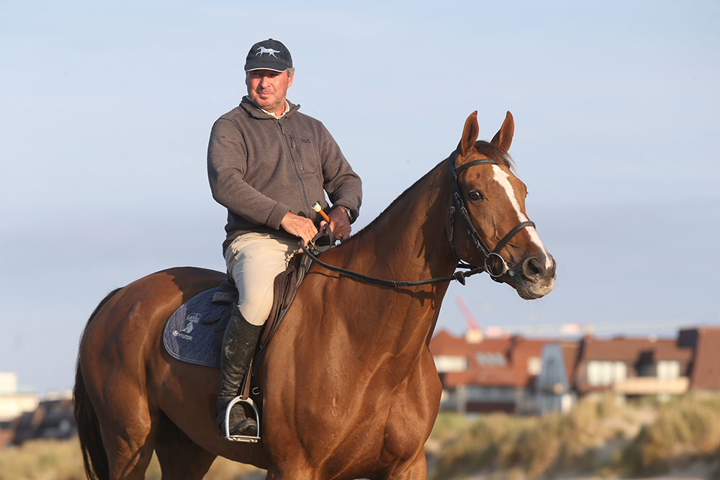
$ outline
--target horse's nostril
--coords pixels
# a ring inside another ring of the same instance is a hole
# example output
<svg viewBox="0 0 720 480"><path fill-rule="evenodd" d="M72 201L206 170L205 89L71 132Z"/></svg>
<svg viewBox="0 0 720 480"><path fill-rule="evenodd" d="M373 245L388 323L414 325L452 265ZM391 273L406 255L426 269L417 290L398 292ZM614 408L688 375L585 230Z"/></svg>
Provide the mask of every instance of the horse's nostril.
<svg viewBox="0 0 720 480"><path fill-rule="evenodd" d="M537 277L541 274L543 270L542 266L538 260L534 257L530 257L523 262L522 270L524 275L529 278L532 277Z"/></svg>

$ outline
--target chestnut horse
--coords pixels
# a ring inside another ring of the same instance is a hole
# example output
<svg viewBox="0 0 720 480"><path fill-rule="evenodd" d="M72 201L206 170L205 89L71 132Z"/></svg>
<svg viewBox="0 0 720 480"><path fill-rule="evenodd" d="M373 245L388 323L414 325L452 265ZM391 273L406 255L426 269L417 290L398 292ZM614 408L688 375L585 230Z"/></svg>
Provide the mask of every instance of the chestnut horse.
<svg viewBox="0 0 720 480"><path fill-rule="evenodd" d="M215 421L215 401L221 379L217 369L176 361L163 349L161 337L165 321L184 301L222 282L226 274L198 268L174 268L149 275L109 294L91 316L81 339L74 393L79 432L88 478L143 479L154 450L159 458L163 479L201 479L218 455L268 470L269 479L417 479L426 477L424 446L438 413L442 387L428 347L449 282L415 285L388 286L356 279L313 264L258 367L258 383L262 392L262 440L255 444L231 442L219 437ZM508 152L515 128L510 112L492 142L478 141L477 112L469 115L457 150L407 190L370 225L343 244L322 254L320 260L337 267L385 279L412 282L452 275L460 260L487 268L495 280L511 285L523 299L539 298L553 290L556 266L525 213L526 186L511 172Z"/></svg>

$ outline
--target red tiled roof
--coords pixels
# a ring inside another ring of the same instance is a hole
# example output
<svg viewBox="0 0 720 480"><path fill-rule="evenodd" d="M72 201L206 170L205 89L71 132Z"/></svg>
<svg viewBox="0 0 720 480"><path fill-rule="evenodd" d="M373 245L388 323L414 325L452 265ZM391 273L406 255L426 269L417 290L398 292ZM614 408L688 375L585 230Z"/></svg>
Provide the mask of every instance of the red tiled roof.
<svg viewBox="0 0 720 480"><path fill-rule="evenodd" d="M513 368L507 367L492 366L490 367L476 368L458 372L448 372L443 375L443 384L447 387L455 387L459 385L505 386L518 386L515 376Z"/></svg>
<svg viewBox="0 0 720 480"><path fill-rule="evenodd" d="M702 327L697 329L698 335L691 377L691 388L698 389L720 390L720 328L714 327Z"/></svg>
<svg viewBox="0 0 720 480"><path fill-rule="evenodd" d="M690 366L691 388L720 390L720 327L702 327L680 331L678 339L616 338L602 340L588 335L581 342L540 339L529 339L517 336L509 338L495 338L485 339L478 343L468 343L463 336L455 336L444 330L435 335L429 345L432 355L464 356L468 362L468 370L460 372L448 372L442 375L444 386L470 385L523 387L531 384L535 376L528 373L528 360L532 357L541 357L543 345L550 343L560 343L568 379L580 392L596 388L587 384L584 371L588 362L592 360L625 362L631 367L646 358L654 362L665 360L680 361L683 376ZM506 360L503 365L481 364L478 360L478 354L499 354Z"/></svg>
<svg viewBox="0 0 720 480"><path fill-rule="evenodd" d="M528 362L531 357L541 358L543 345L555 341L542 339L529 339L517 336L508 338L486 338L477 343L468 343L464 337L457 337L442 329L438 334L433 337L429 345L431 353L435 356L445 355L452 356L464 356L468 362L468 369L461 372L448 372L443 375L443 385L450 387L460 385L506 386L525 387L537 376L528 373ZM478 354L500 354L505 361L504 365L490 365L482 364L478 359Z"/></svg>
<svg viewBox="0 0 720 480"><path fill-rule="evenodd" d="M583 361L596 360L637 362L641 354L652 354L653 360L670 360L689 361L692 357L692 351L687 348L678 347L675 339L669 339L653 340L641 338L624 338L602 339L591 337L586 337L583 341Z"/></svg>

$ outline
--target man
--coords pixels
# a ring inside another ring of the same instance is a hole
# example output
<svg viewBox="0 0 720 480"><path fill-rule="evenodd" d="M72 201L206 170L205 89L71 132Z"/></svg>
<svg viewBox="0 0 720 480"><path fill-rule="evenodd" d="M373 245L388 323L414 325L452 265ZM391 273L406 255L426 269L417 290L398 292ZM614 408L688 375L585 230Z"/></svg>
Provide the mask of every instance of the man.
<svg viewBox="0 0 720 480"><path fill-rule="evenodd" d="M223 433L226 405L236 396L256 347L258 337L272 307L274 277L287 268L289 260L301 244L307 244L318 232L316 224L326 224L310 206L317 201L326 209L325 191L334 206L328 211L330 227L335 237L343 242L350 235L352 222L357 218L362 198L361 180L352 169L334 140L321 122L298 112L299 106L286 101L287 91L295 79L291 54L281 42L270 39L252 45L245 62L247 94L238 106L218 119L213 126L208 149L208 172L213 198L228 209L227 234L223 247L227 267L238 288L239 299L224 335L221 356L221 387L217 402L217 423ZM255 419L246 418L243 408L239 406L231 412L230 435L250 435L256 431Z"/></svg>

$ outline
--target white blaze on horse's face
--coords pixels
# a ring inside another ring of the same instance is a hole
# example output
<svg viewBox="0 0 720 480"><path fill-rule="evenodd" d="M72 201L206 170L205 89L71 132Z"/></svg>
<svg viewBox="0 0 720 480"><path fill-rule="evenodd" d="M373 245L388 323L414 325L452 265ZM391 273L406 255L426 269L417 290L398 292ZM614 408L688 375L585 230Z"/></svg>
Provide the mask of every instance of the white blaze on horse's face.
<svg viewBox="0 0 720 480"><path fill-rule="evenodd" d="M493 173L493 178L505 191L516 214L519 223L524 222L529 220L523 211L520 205L515 191L510 181L508 173L503 170L499 165L492 165ZM549 269L553 266L551 257L547 251L534 227L527 227L524 229L528 234L532 242L537 245L544 256L545 264L545 268Z"/></svg>

